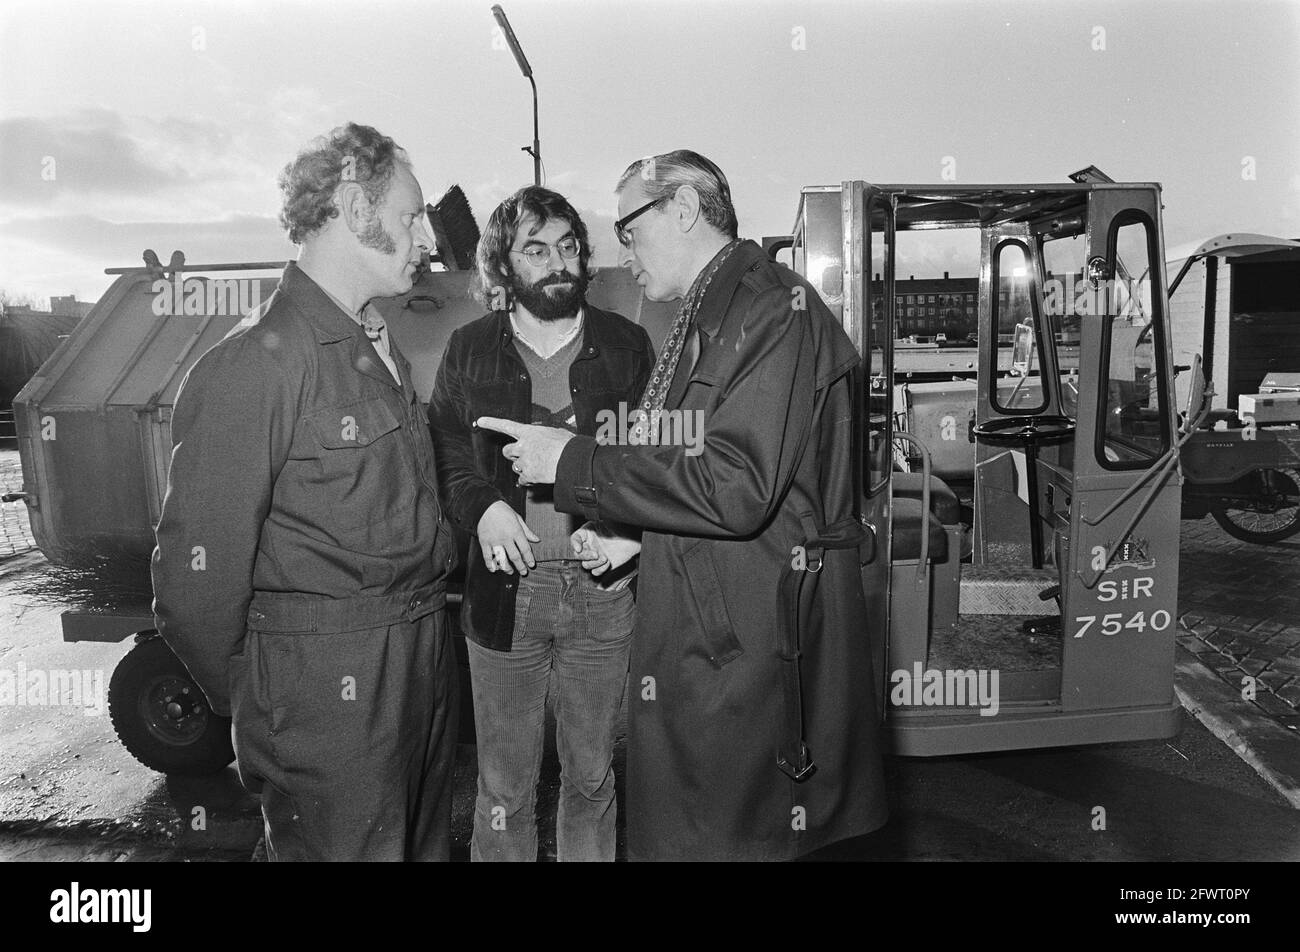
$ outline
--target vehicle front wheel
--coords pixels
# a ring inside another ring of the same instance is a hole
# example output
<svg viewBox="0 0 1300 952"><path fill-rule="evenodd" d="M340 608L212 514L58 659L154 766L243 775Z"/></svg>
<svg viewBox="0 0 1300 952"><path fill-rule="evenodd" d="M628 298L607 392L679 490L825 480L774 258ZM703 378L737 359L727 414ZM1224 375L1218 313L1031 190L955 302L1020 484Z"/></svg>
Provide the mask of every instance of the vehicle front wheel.
<svg viewBox="0 0 1300 952"><path fill-rule="evenodd" d="M142 764L161 773L180 775L203 775L217 772L234 761L230 719L214 713L187 670L161 637L153 637L139 643L120 661L110 680L108 702L110 719L122 744Z"/></svg>
<svg viewBox="0 0 1300 952"><path fill-rule="evenodd" d="M1217 501L1211 508L1211 514L1223 529L1235 538L1254 543L1270 543L1286 539L1300 531L1300 473L1293 469L1276 470L1264 469L1254 474L1259 481L1259 492L1250 498L1235 498Z"/></svg>

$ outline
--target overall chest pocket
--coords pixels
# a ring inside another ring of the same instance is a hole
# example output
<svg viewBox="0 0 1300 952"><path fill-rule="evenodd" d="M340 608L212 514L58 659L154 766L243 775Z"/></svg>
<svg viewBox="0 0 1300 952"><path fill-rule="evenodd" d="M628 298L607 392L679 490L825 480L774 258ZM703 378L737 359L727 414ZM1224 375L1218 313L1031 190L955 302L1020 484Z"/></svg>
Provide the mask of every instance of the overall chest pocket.
<svg viewBox="0 0 1300 952"><path fill-rule="evenodd" d="M383 399L373 398L317 411L307 417L307 447L316 464L310 486L311 508L320 515L323 524L345 529L382 522L411 506L414 500L413 461L405 459L400 418Z"/></svg>
<svg viewBox="0 0 1300 952"><path fill-rule="evenodd" d="M384 400L375 398L314 412L308 418L308 425L320 446L328 450L349 450L367 447L400 427L400 420Z"/></svg>

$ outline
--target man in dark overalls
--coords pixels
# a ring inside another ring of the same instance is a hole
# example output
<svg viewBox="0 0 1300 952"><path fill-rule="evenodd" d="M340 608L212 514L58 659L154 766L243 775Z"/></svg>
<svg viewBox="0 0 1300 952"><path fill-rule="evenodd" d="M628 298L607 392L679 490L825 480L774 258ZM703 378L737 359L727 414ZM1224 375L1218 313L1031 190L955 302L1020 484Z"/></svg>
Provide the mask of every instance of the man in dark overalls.
<svg viewBox="0 0 1300 952"><path fill-rule="evenodd" d="M268 856L274 860L446 860L449 852L450 795L457 726L456 675L445 615L445 581L456 551L437 499L433 453L426 413L413 390L409 365L369 301L409 291L422 257L431 250L422 194L403 149L372 128L348 123L314 142L281 172L282 222L301 251L270 299L193 365L178 394L172 424L174 450L152 566L158 629L203 689L215 713L232 716L240 779L262 798Z"/></svg>

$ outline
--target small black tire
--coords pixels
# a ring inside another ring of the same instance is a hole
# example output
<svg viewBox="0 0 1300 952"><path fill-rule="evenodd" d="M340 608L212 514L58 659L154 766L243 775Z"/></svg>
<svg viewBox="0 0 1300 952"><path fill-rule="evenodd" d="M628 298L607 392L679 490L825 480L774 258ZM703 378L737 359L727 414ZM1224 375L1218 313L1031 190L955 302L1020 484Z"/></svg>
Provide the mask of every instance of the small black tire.
<svg viewBox="0 0 1300 952"><path fill-rule="evenodd" d="M139 643L120 661L110 680L108 699L109 716L121 744L143 765L164 774L187 776L208 775L222 770L234 760L230 718L215 714L186 669L161 637L153 637Z"/></svg>
<svg viewBox="0 0 1300 952"><path fill-rule="evenodd" d="M1210 512L1214 519L1229 535L1246 542L1261 544L1277 542L1288 538L1300 531L1300 473L1293 469L1261 470L1261 474L1268 472L1278 489L1273 501L1278 506L1273 512L1262 515L1273 517L1266 520L1259 518L1261 514L1257 511L1232 507L1220 502L1213 503Z"/></svg>

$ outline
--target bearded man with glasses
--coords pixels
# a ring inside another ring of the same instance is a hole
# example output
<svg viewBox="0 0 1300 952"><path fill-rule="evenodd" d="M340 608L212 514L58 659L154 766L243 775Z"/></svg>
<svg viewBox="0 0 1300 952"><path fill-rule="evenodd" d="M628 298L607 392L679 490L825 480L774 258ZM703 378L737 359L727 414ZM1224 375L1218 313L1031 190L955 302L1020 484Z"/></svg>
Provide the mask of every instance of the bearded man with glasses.
<svg viewBox="0 0 1300 952"><path fill-rule="evenodd" d="M616 572L585 541L596 528L556 510L550 486L521 487L501 451L505 438L471 426L477 416L488 415L594 436L600 419L638 404L655 359L646 331L629 320L586 303L590 253L587 231L577 211L558 193L536 186L521 189L493 211L477 249L476 294L491 312L454 332L447 345L430 405L441 492L450 517L472 535L461 621L468 641L480 770L470 855L473 861L537 859L535 796L543 750L545 706L551 684L562 776L557 821L558 860L613 861L615 850L614 742L625 688L633 615L630 562Z"/></svg>

